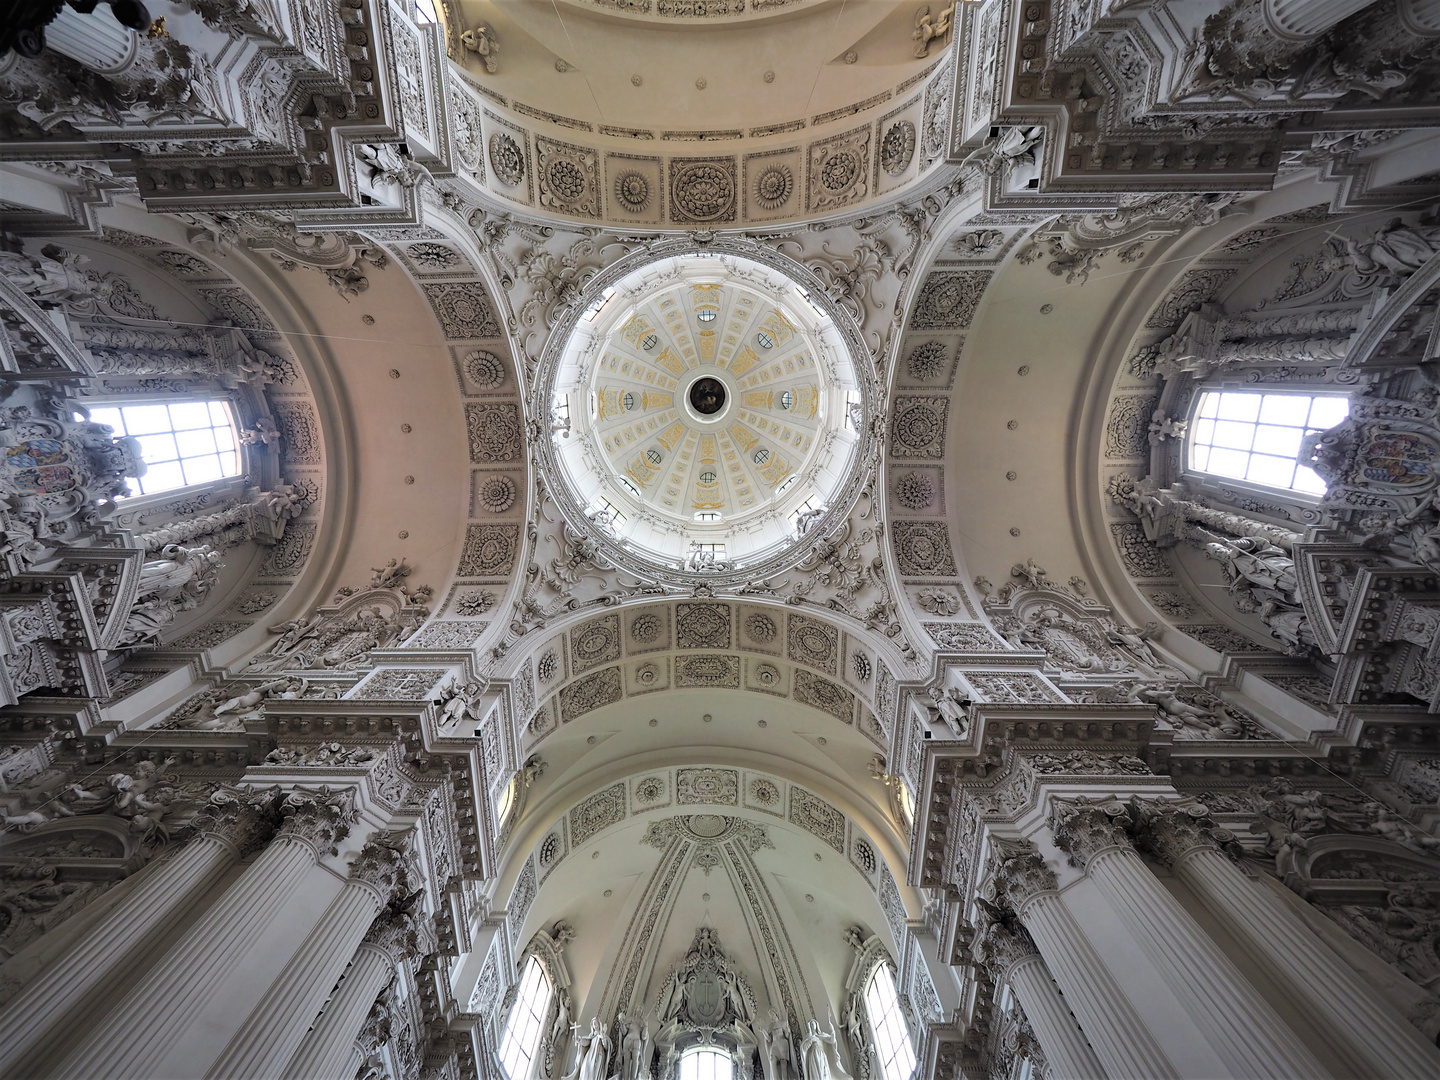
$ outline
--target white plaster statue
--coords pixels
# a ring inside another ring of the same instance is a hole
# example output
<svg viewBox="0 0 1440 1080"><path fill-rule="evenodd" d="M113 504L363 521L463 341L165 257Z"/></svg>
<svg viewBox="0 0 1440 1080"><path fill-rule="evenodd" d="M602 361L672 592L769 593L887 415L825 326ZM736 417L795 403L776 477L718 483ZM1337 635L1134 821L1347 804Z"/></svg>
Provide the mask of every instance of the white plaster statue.
<svg viewBox="0 0 1440 1080"><path fill-rule="evenodd" d="M832 1080L831 1050L835 1043L835 1035L831 1032L823 1031L818 1020L813 1018L808 1021L806 1036L801 1044L800 1052L802 1073L806 1080Z"/></svg>
<svg viewBox="0 0 1440 1080"><path fill-rule="evenodd" d="M576 1070L563 1080L609 1080L608 1066L613 1043L606 1033L604 1024L598 1016L592 1018L589 1034L579 1035L580 1028L578 1024L572 1026L578 1051Z"/></svg>
<svg viewBox="0 0 1440 1080"><path fill-rule="evenodd" d="M799 511L795 518L795 527L797 536L803 536L823 517L826 511L822 506Z"/></svg>
<svg viewBox="0 0 1440 1080"><path fill-rule="evenodd" d="M772 1008L769 1014L769 1024L757 1025L756 1034L764 1060L766 1080L789 1080L797 1076L792 1058L792 1044L788 1023Z"/></svg>
<svg viewBox="0 0 1440 1080"><path fill-rule="evenodd" d="M453 678L440 691L441 696L437 700L440 723L444 725L468 719L477 721L483 718L480 709L480 700L488 689L488 680L482 679L469 681L462 683Z"/></svg>
<svg viewBox="0 0 1440 1080"><path fill-rule="evenodd" d="M1362 281L1374 280L1383 283L1398 283L1440 253L1440 226L1420 227L1405 225L1398 217L1386 224L1369 238L1360 242L1347 238L1345 242L1347 258Z"/></svg>
<svg viewBox="0 0 1440 1080"><path fill-rule="evenodd" d="M622 1034L621 1039L619 1080L642 1080L649 1075L648 1064L651 1041L651 1035L648 1022L643 1024L640 1017L628 1017L622 1012L617 1021Z"/></svg>
<svg viewBox="0 0 1440 1080"><path fill-rule="evenodd" d="M955 738L963 738L968 728L969 719L966 710L969 702L958 688L937 688L930 690L931 697L942 719L950 729Z"/></svg>
<svg viewBox="0 0 1440 1080"><path fill-rule="evenodd" d="M175 590L189 590L197 599L206 592L213 580L211 568L222 556L208 545L186 548L176 545L167 545L161 552L161 559L147 561L142 568L137 596L148 597L162 592L169 593Z"/></svg>
<svg viewBox="0 0 1440 1080"><path fill-rule="evenodd" d="M494 30L487 23L480 23L473 29L461 33L461 40L466 49L478 54L488 74L495 74L498 68L498 42Z"/></svg>
<svg viewBox="0 0 1440 1080"><path fill-rule="evenodd" d="M916 12L915 27L912 37L914 41L913 55L918 58L927 58L931 41L948 33L951 28L951 21L955 8L954 1L950 6L942 11L938 16L932 18L929 6L923 6Z"/></svg>

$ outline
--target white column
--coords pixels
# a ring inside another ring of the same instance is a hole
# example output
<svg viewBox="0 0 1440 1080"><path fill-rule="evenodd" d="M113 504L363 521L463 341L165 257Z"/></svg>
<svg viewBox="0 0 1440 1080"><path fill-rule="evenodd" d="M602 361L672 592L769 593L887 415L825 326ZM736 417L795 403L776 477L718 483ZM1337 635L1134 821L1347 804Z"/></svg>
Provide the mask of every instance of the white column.
<svg viewBox="0 0 1440 1080"><path fill-rule="evenodd" d="M359 948L351 965L315 1025L307 1034L283 1075L283 1080L352 1080L361 1062L355 1043L358 1032L375 1001L393 976L396 962L384 949L367 940Z"/></svg>
<svg viewBox="0 0 1440 1080"><path fill-rule="evenodd" d="M102 5L90 14L82 14L67 6L62 8L53 21L45 27L46 46L75 60L83 66L104 75L116 75L133 65L139 46L140 34L120 24L112 15L107 5Z"/></svg>
<svg viewBox="0 0 1440 1080"><path fill-rule="evenodd" d="M1250 953L1265 960L1271 975L1299 1010L1316 1017L1322 1034L1355 1077L1367 1080L1412 1080L1440 1076L1440 1049L1426 1040L1416 1028L1378 996L1332 949L1266 890L1259 888L1220 851L1208 830L1203 807L1195 807L1193 813L1171 808L1151 812L1145 821L1144 838L1147 846L1172 865L1175 873L1205 907Z"/></svg>
<svg viewBox="0 0 1440 1080"><path fill-rule="evenodd" d="M391 899L404 874L403 859L396 849L383 840L367 842L352 869L351 877L296 953L290 959L265 996L207 1072L208 1080L228 1080L240 1077L273 1077L280 1073L300 1045L381 907Z"/></svg>
<svg viewBox="0 0 1440 1080"><path fill-rule="evenodd" d="M1375 0L1264 0L1265 21L1269 28L1279 36L1294 41L1307 41L1319 36L1345 19L1368 7Z"/></svg>
<svg viewBox="0 0 1440 1080"><path fill-rule="evenodd" d="M997 983L1007 982L1013 990L1043 1049L1048 1066L1046 1073L1048 1080L1108 1080L1105 1070L1058 990L1033 940L1023 927L1008 928L993 922L985 935L984 950Z"/></svg>
<svg viewBox="0 0 1440 1080"><path fill-rule="evenodd" d="M1196 1026L1234 1076L1266 1080L1314 1080L1332 1075L1146 866L1118 821L1130 820L1123 804L1069 806L1059 803L1053 828L1056 844L1076 858L1185 1008Z"/></svg>
<svg viewBox="0 0 1440 1080"><path fill-rule="evenodd" d="M54 1076L66 1080L120 1079L149 1080L166 1074L167 1060L175 1046L217 997L224 994L230 973L262 942L275 924L284 918L286 906L315 868L321 854L347 833L353 814L347 800L322 792L319 797L294 791L282 802L286 820L278 836L211 908L61 1063Z"/></svg>
<svg viewBox="0 0 1440 1080"><path fill-rule="evenodd" d="M221 791L195 821L199 832L123 901L115 906L63 955L51 963L0 1012L0 1075L27 1075L38 1070L42 1058L54 1052L57 1033L83 1028L84 1017L114 989L116 982L163 936L167 924L198 902L220 881L232 864L268 836L274 824L259 801Z"/></svg>
<svg viewBox="0 0 1440 1080"><path fill-rule="evenodd" d="M1034 847L1026 845L1005 857L995 875L996 896L1013 908L1038 947L1040 953L1105 1072L1112 1080L1177 1080L1181 1075L1158 1044L1093 946L1055 892L1056 879Z"/></svg>
<svg viewBox="0 0 1440 1080"><path fill-rule="evenodd" d="M1420 36L1440 36L1440 0L1399 0L1399 12L1403 23L1409 31Z"/></svg>

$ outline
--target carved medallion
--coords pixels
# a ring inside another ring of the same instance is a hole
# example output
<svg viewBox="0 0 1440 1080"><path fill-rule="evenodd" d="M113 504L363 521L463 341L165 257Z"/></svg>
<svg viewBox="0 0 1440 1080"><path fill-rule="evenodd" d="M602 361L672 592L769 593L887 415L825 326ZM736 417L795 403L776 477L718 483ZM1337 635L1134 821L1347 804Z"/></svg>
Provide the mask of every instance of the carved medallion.
<svg viewBox="0 0 1440 1080"><path fill-rule="evenodd" d="M916 142L916 131L912 122L901 120L891 125L882 138L879 158L881 167L888 175L895 176L904 172L912 160Z"/></svg>
<svg viewBox="0 0 1440 1080"><path fill-rule="evenodd" d="M637 171L626 171L618 176L615 181L614 189L617 202L628 211L637 213L646 210L650 205L652 194L649 180Z"/></svg>
<svg viewBox="0 0 1440 1080"><path fill-rule="evenodd" d="M785 204L790 198L794 188L793 174L787 166L780 164L774 164L762 171L756 179L754 195L756 203L765 210L776 210Z"/></svg>
<svg viewBox="0 0 1440 1080"><path fill-rule="evenodd" d="M482 389L492 389L502 385L505 375L505 364L497 355L485 350L471 350L464 358L465 372L470 381Z"/></svg>
<svg viewBox="0 0 1440 1080"><path fill-rule="evenodd" d="M734 219L736 195L735 162L731 159L676 160L671 162L672 205L676 219L681 221L706 222Z"/></svg>
<svg viewBox="0 0 1440 1080"><path fill-rule="evenodd" d="M524 155L520 147L509 134L498 133L491 136L489 143L489 156L492 171L496 177L508 186L517 186L524 179Z"/></svg>

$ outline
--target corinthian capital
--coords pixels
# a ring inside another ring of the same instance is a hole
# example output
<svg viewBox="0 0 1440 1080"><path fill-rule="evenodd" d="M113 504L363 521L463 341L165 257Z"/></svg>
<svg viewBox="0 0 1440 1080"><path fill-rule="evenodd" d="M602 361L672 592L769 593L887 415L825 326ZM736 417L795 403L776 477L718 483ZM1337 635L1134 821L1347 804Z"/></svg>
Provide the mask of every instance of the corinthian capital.
<svg viewBox="0 0 1440 1080"><path fill-rule="evenodd" d="M373 946L388 955L397 965L406 959L423 951L423 942L413 917L409 912L391 905L374 920L363 939L364 943Z"/></svg>
<svg viewBox="0 0 1440 1080"><path fill-rule="evenodd" d="M266 843L273 836L279 820L274 791L254 792L221 787L212 792L206 806L193 817L190 823L196 836L212 836L234 847L239 858L243 858Z"/></svg>
<svg viewBox="0 0 1440 1080"><path fill-rule="evenodd" d="M378 894L382 903L388 903L406 890L410 863L410 858L399 837L389 833L378 833L365 843L350 868L350 880L367 885Z"/></svg>
<svg viewBox="0 0 1440 1080"><path fill-rule="evenodd" d="M1130 810L1136 825L1136 843L1171 867L1195 852L1207 850L1229 851L1238 845L1234 835L1214 822L1207 807L1198 803L1180 805L1132 799Z"/></svg>
<svg viewBox="0 0 1440 1080"><path fill-rule="evenodd" d="M332 791L327 785L314 791L297 790L287 793L281 801L282 823L280 833L308 842L321 854L336 854L338 843L348 835L351 826L358 817L349 791Z"/></svg>
<svg viewBox="0 0 1440 1080"><path fill-rule="evenodd" d="M1126 827L1130 821L1129 810L1118 801L1092 803L1084 799L1073 801L1057 800L1051 821L1052 834L1058 847L1067 852L1073 865L1083 868L1095 857L1105 851L1118 848L1128 849L1132 846Z"/></svg>
<svg viewBox="0 0 1440 1080"><path fill-rule="evenodd" d="M1001 900L1019 913L1029 902L1042 893L1055 891L1058 886L1056 876L1046 865L1043 857L1033 843L1026 841L996 841L997 864L993 875L997 900Z"/></svg>
<svg viewBox="0 0 1440 1080"><path fill-rule="evenodd" d="M981 958L997 982L1002 980L1015 965L1030 957L1039 955L1035 942L1024 928L1017 923L1007 926L999 922L992 922L981 939Z"/></svg>

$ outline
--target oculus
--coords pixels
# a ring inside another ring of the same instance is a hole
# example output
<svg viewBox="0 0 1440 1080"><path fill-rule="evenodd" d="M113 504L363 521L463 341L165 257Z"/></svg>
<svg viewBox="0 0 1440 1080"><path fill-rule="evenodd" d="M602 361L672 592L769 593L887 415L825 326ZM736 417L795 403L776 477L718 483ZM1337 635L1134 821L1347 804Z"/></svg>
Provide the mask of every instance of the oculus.
<svg viewBox="0 0 1440 1080"><path fill-rule="evenodd" d="M689 392L689 401L696 412L707 416L716 414L724 408L727 398L727 394L724 384L715 378L703 377L692 383ZM706 482L714 482L714 473L708 473L711 479Z"/></svg>

